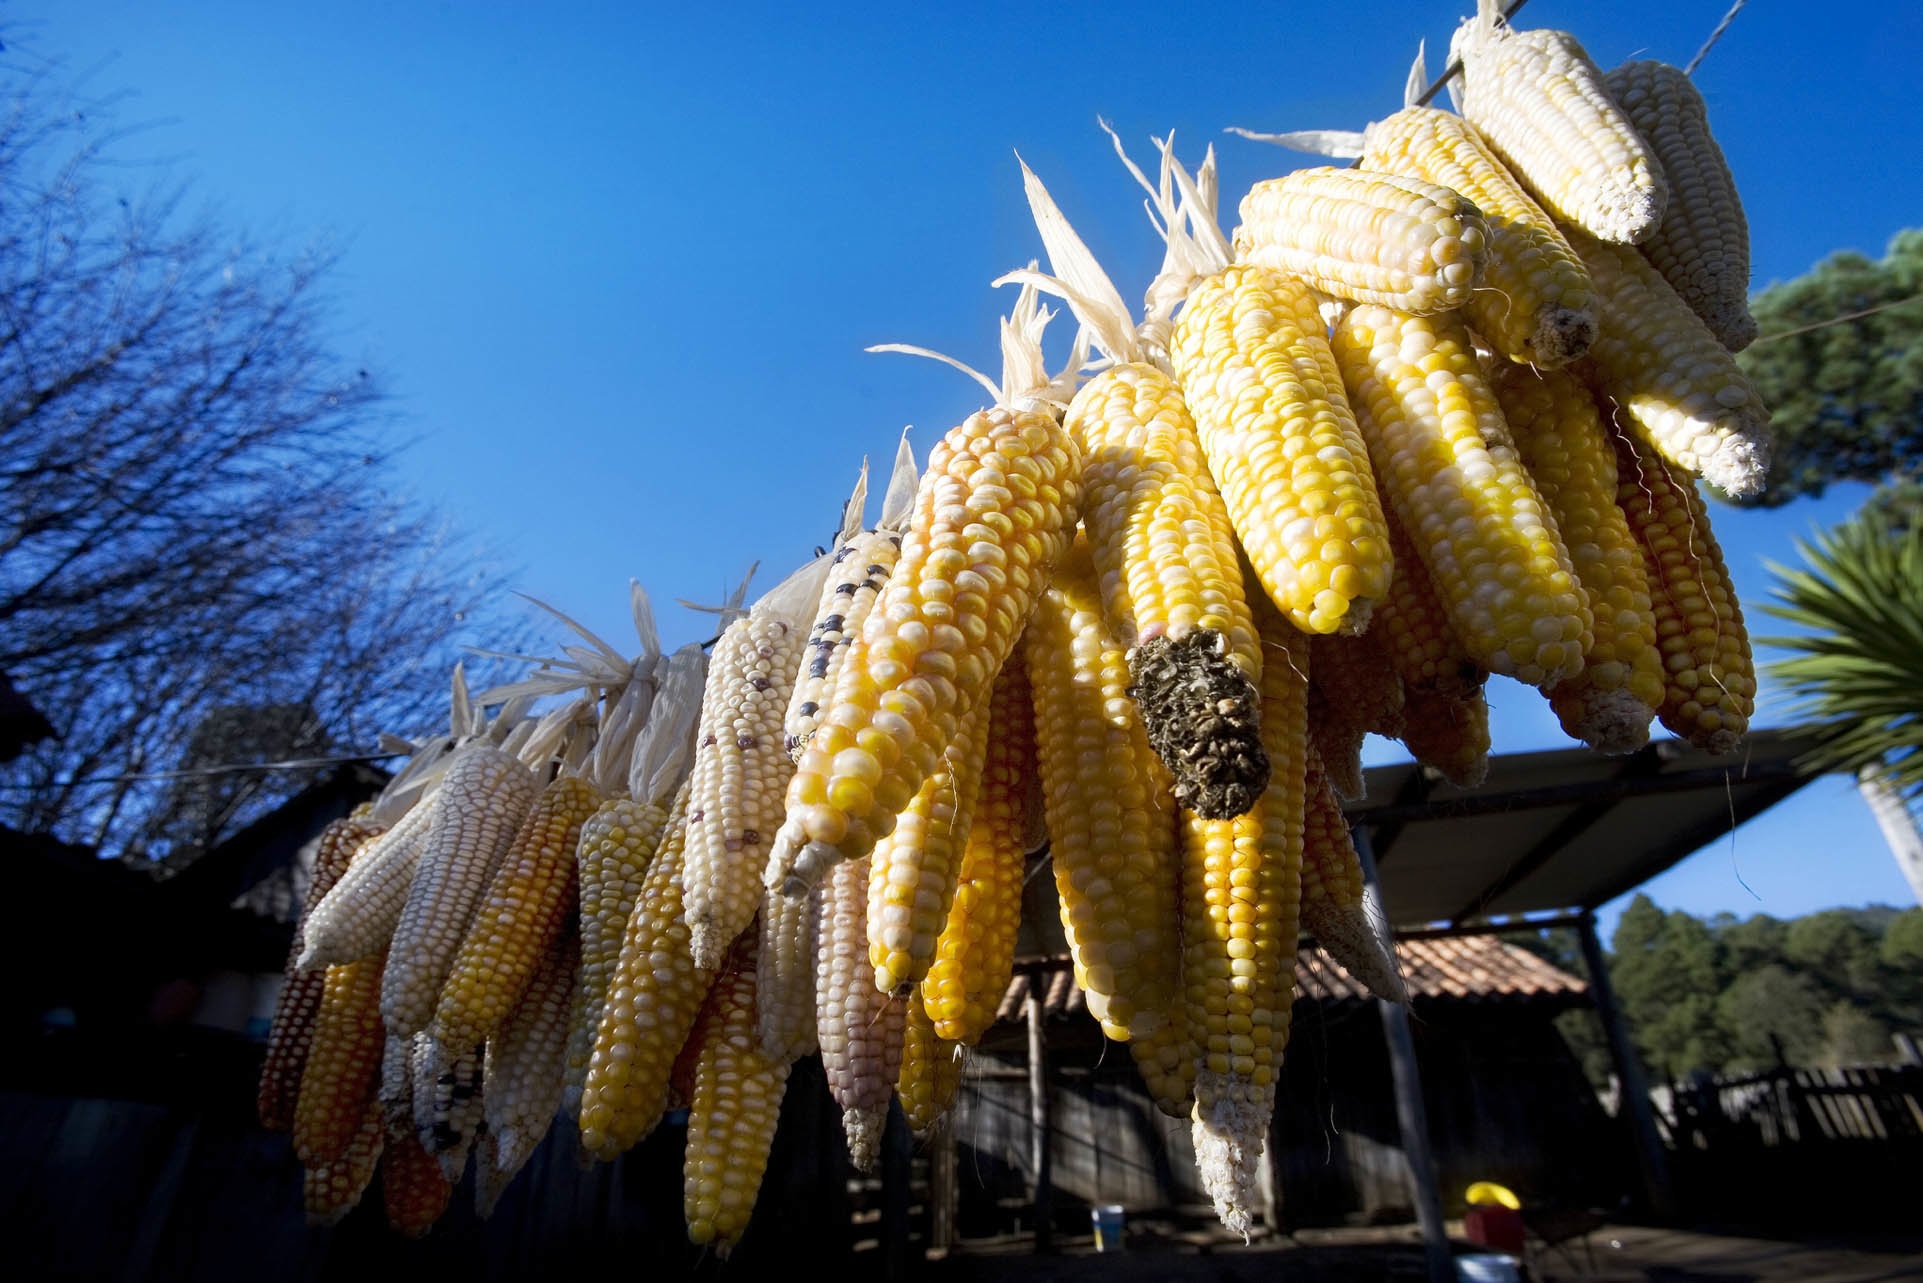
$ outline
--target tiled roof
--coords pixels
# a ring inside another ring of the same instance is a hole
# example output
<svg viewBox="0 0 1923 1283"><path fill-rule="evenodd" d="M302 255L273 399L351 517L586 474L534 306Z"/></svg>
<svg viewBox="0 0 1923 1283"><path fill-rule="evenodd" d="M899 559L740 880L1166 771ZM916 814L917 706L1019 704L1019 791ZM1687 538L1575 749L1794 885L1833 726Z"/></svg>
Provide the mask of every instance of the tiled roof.
<svg viewBox="0 0 1923 1283"><path fill-rule="evenodd" d="M1396 955L1411 997L1418 1000L1471 1001L1583 996L1586 983L1530 952L1486 935L1397 942ZM997 1020L1019 1019L1033 983L1045 986L1043 1006L1046 1017L1068 1016L1084 1009L1085 1001L1066 958L1028 960L1024 969L1013 977L997 1012ZM1318 946L1301 948L1297 962L1298 999L1328 1002L1359 1001L1369 996L1364 988Z"/></svg>

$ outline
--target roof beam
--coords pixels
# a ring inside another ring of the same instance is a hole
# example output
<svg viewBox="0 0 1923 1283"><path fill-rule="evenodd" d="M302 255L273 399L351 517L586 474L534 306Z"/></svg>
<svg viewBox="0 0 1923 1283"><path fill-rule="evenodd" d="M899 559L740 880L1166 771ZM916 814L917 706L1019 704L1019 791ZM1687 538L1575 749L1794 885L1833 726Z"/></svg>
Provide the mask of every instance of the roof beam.
<svg viewBox="0 0 1923 1283"><path fill-rule="evenodd" d="M1434 778L1428 769L1417 763L1398 790L1392 806L1419 808L1425 806L1434 786ZM1371 825L1369 836L1378 866L1383 862L1406 825L1406 818ZM1371 822L1357 817L1349 817L1352 830L1358 826Z"/></svg>
<svg viewBox="0 0 1923 1283"><path fill-rule="evenodd" d="M1740 825L1796 792L1814 779L1816 775L1786 770L1768 772L1761 777L1771 782L1770 787L1757 789L1741 795L1731 794L1729 810L1714 818L1673 831L1668 836L1668 840L1653 848L1642 858L1627 866L1614 878L1605 883L1584 908L1593 910L1666 870L1683 857L1734 831ZM1754 782L1760 777L1752 772L1744 782Z"/></svg>
<svg viewBox="0 0 1923 1283"><path fill-rule="evenodd" d="M1620 775L1529 789L1480 793L1460 797L1432 799L1417 803L1391 802L1378 807L1365 807L1348 814L1352 824L1377 826L1398 822L1432 821L1577 804L1601 798L1615 799L1729 786L1732 782L1787 784L1790 792L1816 776L1786 760L1709 766L1624 780Z"/></svg>

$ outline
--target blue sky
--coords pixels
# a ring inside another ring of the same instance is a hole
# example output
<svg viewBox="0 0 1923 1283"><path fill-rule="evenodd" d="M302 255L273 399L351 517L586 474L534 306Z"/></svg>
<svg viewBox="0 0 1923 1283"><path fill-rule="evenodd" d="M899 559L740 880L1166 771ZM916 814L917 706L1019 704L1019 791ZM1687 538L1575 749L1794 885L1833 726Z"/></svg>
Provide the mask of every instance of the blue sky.
<svg viewBox="0 0 1923 1283"><path fill-rule="evenodd" d="M1226 205L1253 181L1312 160L1223 135L1224 126L1356 128L1395 109L1417 39L1427 37L1435 67L1466 1L1298 6L1036 5L905 6L111 3L23 0L0 11L10 43L61 59L97 93L131 90L120 117L145 126L122 151L186 174L226 222L272 244L335 244L340 350L382 374L395 397L403 482L497 551L523 588L623 640L627 578L638 575L657 600L669 644L703 635L703 619L669 607L674 597L714 600L750 560L762 559L765 585L824 541L862 455L886 460L904 423L920 448L979 404L975 387L936 364L861 352L872 342L912 341L990 366L996 318L1012 297L987 282L1039 252L1020 191L1015 149L1036 169L1128 296L1139 296L1159 257L1136 194L1094 123L1101 113L1144 158L1149 135L1173 129L1186 160L1218 145ZM1923 104L1912 85L1923 56L1923 15L1910 5L1864 5L1827 24L1809 6L1759 0L1741 13L1696 76L1747 204L1758 289L1845 247L1879 255L1894 231L1923 222ZM1827 779L1646 887L1665 906L1789 915L1831 905L1910 900L1870 818L1843 782ZM1723 0L1532 0L1519 24L1569 26L1605 68L1634 55L1686 62L1727 8ZM1853 486L1775 512L1714 514L1754 631L1767 633L1765 559L1793 560L1793 537L1847 514L1864 492ZM1498 752L1565 744L1536 694L1500 680L1491 687ZM1789 720L1766 689L1758 722Z"/></svg>

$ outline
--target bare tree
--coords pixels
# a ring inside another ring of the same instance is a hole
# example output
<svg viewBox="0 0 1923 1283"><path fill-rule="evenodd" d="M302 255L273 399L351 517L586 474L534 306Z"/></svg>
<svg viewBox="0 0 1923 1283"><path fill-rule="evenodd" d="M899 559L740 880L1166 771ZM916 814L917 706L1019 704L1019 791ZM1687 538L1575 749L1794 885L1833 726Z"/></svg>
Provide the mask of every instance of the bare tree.
<svg viewBox="0 0 1923 1283"><path fill-rule="evenodd" d="M0 668L51 721L59 738L29 751L0 774L0 820L148 860L189 856L307 782L312 772L244 773L213 789L131 779L233 753L250 762L369 747L380 729L405 730L433 717L457 626L498 584L468 568L443 525L388 492L384 438L391 427L375 378L328 350L327 253L280 258L185 210L181 187L120 192L110 110L74 100L45 65L23 67L16 51L0 67Z"/></svg>

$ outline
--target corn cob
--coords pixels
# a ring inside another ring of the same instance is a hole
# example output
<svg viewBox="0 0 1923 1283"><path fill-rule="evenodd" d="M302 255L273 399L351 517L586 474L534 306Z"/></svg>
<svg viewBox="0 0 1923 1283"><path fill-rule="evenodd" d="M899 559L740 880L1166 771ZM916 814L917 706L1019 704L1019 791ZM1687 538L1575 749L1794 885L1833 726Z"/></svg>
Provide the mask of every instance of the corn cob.
<svg viewBox="0 0 1923 1283"><path fill-rule="evenodd" d="M821 1056L831 1094L841 1107L850 1156L857 1170L871 1172L878 1158L882 1132L902 1053L904 1005L876 988L868 953L866 922L870 876L868 856L835 866L821 892L816 981L816 1024Z"/></svg>
<svg viewBox="0 0 1923 1283"><path fill-rule="evenodd" d="M365 847L362 855L315 904L302 928L298 969L307 971L371 957L387 946L398 924L417 863L441 800L438 792L415 803L395 824Z"/></svg>
<svg viewBox="0 0 1923 1283"><path fill-rule="evenodd" d="M339 1224L358 1204L372 1178L383 1151L383 1126L378 1102L371 1102L363 1111L343 1152L330 1162L307 1164L303 1176L303 1198L306 1222L311 1227L329 1227Z"/></svg>
<svg viewBox="0 0 1923 1283"><path fill-rule="evenodd" d="M1556 218L1584 228L1596 237L1628 245L1653 236L1664 215L1668 191L1659 161L1606 90L1601 73L1572 35L1557 30L1514 30L1501 20L1495 0L1478 0L1478 15L1459 26L1450 47L1451 60L1461 62L1463 72L1452 88L1462 114L1482 135L1493 151Z"/></svg>
<svg viewBox="0 0 1923 1283"><path fill-rule="evenodd" d="M691 1039L698 1050L689 1113L684 1173L684 1204L690 1240L698 1244L715 1243L724 1258L749 1224L779 1119L790 1063L765 1057L760 1051L755 1009L754 936L743 937L708 997Z"/></svg>
<svg viewBox="0 0 1923 1283"><path fill-rule="evenodd" d="M1405 704L1402 743L1419 763L1440 773L1449 783L1465 788L1477 786L1486 778L1491 741L1488 704L1480 687L1459 695L1409 691Z"/></svg>
<svg viewBox="0 0 1923 1283"><path fill-rule="evenodd" d="M1151 1032L1132 1037L1126 1045L1158 1111L1169 1117L1186 1121L1192 1118L1197 1064L1190 1045L1184 995L1174 1000L1166 1020Z"/></svg>
<svg viewBox="0 0 1923 1283"><path fill-rule="evenodd" d="M1732 356L1646 259L1633 250L1576 235L1569 238L1595 279L1606 306L1599 338L1578 368L1597 391L1613 399L1647 434L1665 458L1737 497L1754 494L1764 483L1769 460L1768 410Z"/></svg>
<svg viewBox="0 0 1923 1283"><path fill-rule="evenodd" d="M459 1184L484 1119L484 1047L457 1050L444 1046L430 1035L422 1044L426 1054L412 1065L415 1090L415 1131L425 1149L436 1158L449 1183Z"/></svg>
<svg viewBox="0 0 1923 1283"><path fill-rule="evenodd" d="M746 617L730 624L714 647L698 733L688 814L683 890L694 958L703 969L718 967L730 944L752 920L759 894L759 877L767 860L765 843L781 821L784 793L795 768L784 749L782 727L805 638L786 618L759 605Z"/></svg>
<svg viewBox="0 0 1923 1283"><path fill-rule="evenodd" d="M639 902L630 918L593 1047L580 1109L581 1147L592 1158L609 1162L651 1132L666 1109L669 1072L712 982L713 973L695 966L682 913L681 869L685 827L669 832L650 867Z"/></svg>
<svg viewBox="0 0 1923 1283"><path fill-rule="evenodd" d="M384 1043L379 1075L378 1097L390 1132L412 1131L413 1099L412 1069L415 1043L430 1037L424 1032L404 1038L387 1036Z"/></svg>
<svg viewBox="0 0 1923 1283"><path fill-rule="evenodd" d="M1306 287L1256 265L1231 267L1194 289L1174 333L1170 356L1236 532L1269 596L1302 631L1362 631L1370 606L1386 590L1391 566L1381 504L1315 301Z"/></svg>
<svg viewBox="0 0 1923 1283"><path fill-rule="evenodd" d="M1262 734L1274 768L1269 785L1251 815L1224 822L1184 816L1183 957L1187 1028L1196 1063L1192 1133L1201 1175L1225 1227L1247 1236L1261 1157L1273 1109L1277 1068L1287 1039L1301 892L1308 694L1312 660L1309 640L1265 607L1257 615L1268 651L1263 670Z"/></svg>
<svg viewBox="0 0 1923 1283"><path fill-rule="evenodd" d="M1300 896L1300 924L1341 966L1379 998L1406 1003L1407 995L1393 958L1365 910L1363 874L1348 825L1317 755L1310 749L1307 758L1304 801L1304 833Z"/></svg>
<svg viewBox="0 0 1923 1283"><path fill-rule="evenodd" d="M1126 697L1127 675L1123 648L1105 628L1085 544L1079 542L1046 591L1026 632L1027 662L1035 704L1036 739L1056 883L1078 983L1107 1035L1122 1042L1164 1020L1174 993L1171 960L1177 953L1179 865L1174 849L1175 822L1167 773L1148 747L1136 706Z"/></svg>
<svg viewBox="0 0 1923 1283"><path fill-rule="evenodd" d="M996 680L989 705L985 760L957 890L927 975L921 985L922 1001L938 1037L962 1044L974 1044L991 1024L1011 976L1024 873L1026 791L1035 766L1032 697L1022 650L1011 655Z"/></svg>
<svg viewBox="0 0 1923 1283"><path fill-rule="evenodd" d="M531 771L510 753L479 742L460 751L450 764L439 791L439 804L395 931L382 984L381 1010L390 1032L407 1035L427 1026L478 903L535 798L537 784Z"/></svg>
<svg viewBox="0 0 1923 1283"><path fill-rule="evenodd" d="M582 826L600 807L601 795L592 783L577 776L561 776L550 783L527 813L512 844L488 886L449 974L433 1019L434 1036L447 1046L471 1046L493 1037L511 1017L578 901L576 857Z"/></svg>
<svg viewBox="0 0 1923 1283"><path fill-rule="evenodd" d="M1640 250L1729 351L1741 350L1757 337L1758 327L1748 308L1750 249L1747 222L1729 166L1709 127L1704 100L1685 71L1657 61L1631 61L1609 71L1603 79L1608 90L1657 157L1668 183L1671 199L1657 232L1639 244Z"/></svg>
<svg viewBox="0 0 1923 1283"><path fill-rule="evenodd" d="M1583 654L1593 637L1593 622L1554 522L1515 452L1495 397L1480 373L1468 331L1450 317L1411 318L1365 304L1352 310L1335 330L1335 349L1379 483L1450 610L1457 635L1487 668L1544 687L1581 671Z"/></svg>
<svg viewBox="0 0 1923 1283"><path fill-rule="evenodd" d="M1488 252L1488 232L1479 209L1460 192L1417 179L1365 169L1320 167L1297 170L1278 178L1258 182L1242 200L1234 244L1240 259L1290 276L1329 296L1421 314L1461 308L1469 301Z"/></svg>
<svg viewBox="0 0 1923 1283"><path fill-rule="evenodd" d="M1447 611L1411 541L1391 513L1388 524L1395 561L1395 573L1388 593L1379 604L1372 633L1379 629L1382 642L1407 694L1416 691L1460 697L1481 688L1489 674L1457 637Z"/></svg>
<svg viewBox="0 0 1923 1283"><path fill-rule="evenodd" d="M579 963L578 933L566 929L549 947L509 1020L487 1041L484 1058L482 1100L488 1145L485 1153L504 1185L525 1165L546 1134L560 1105L564 1080L570 999Z"/></svg>
<svg viewBox="0 0 1923 1283"><path fill-rule="evenodd" d="M378 1004L383 957L377 957L329 968L297 1099L292 1128L295 1152L303 1164L311 1167L334 1162L345 1153L365 1115L366 1102L376 1097L384 1042Z"/></svg>
<svg viewBox="0 0 1923 1283"><path fill-rule="evenodd" d="M381 1171L384 1209L389 1228L407 1239L424 1238L445 1212L451 1200L452 1186L436 1158L423 1147L417 1134L410 1127L398 1130L390 1128Z"/></svg>
<svg viewBox="0 0 1923 1283"><path fill-rule="evenodd" d="M292 940L269 1034L257 1096L257 1114L263 1128L272 1131L290 1130L301 1079L324 986L325 973L321 970L302 971L298 967L305 927L313 909L340 878L361 846L382 832L381 827L365 820L345 818L332 821L320 834L316 850L312 880Z"/></svg>
<svg viewBox="0 0 1923 1283"><path fill-rule="evenodd" d="M1371 732L1393 737L1400 730L1404 696L1402 682L1386 647L1382 621L1378 618L1367 633L1357 636L1316 636L1310 648L1314 660L1302 666L1312 675L1308 699L1308 729L1336 791L1345 798L1360 799L1365 790L1361 754L1364 738Z"/></svg>
<svg viewBox="0 0 1923 1283"><path fill-rule="evenodd" d="M963 1072L963 1045L937 1035L917 988L903 999L904 1015L903 1051L896 1084L906 1122L916 1139L926 1139L947 1115L958 1095Z"/></svg>
<svg viewBox="0 0 1923 1283"><path fill-rule="evenodd" d="M1749 638L1721 550L1711 530L1707 509L1690 479L1656 452L1632 427L1618 427L1612 432L1619 472L1617 499L1642 550L1656 623L1656 643L1664 661L1666 689L1658 715L1663 725L1698 748L1717 755L1733 751L1740 743L1754 709L1755 680Z"/></svg>
<svg viewBox="0 0 1923 1283"><path fill-rule="evenodd" d="M813 1053L818 1047L815 1022L815 967L821 888L802 896L788 896L777 890L764 893L757 924L759 929L756 1005L761 1052L770 1059L788 1063Z"/></svg>
<svg viewBox="0 0 1923 1283"><path fill-rule="evenodd" d="M1662 660L1655 646L1655 625L1641 553L1617 503L1616 459L1588 389L1567 372L1536 373L1513 365L1496 371L1493 382L1522 458L1563 534L1596 627L1583 672L1547 691L1564 731L1606 753L1632 752L1647 741L1649 723L1663 698Z"/></svg>

